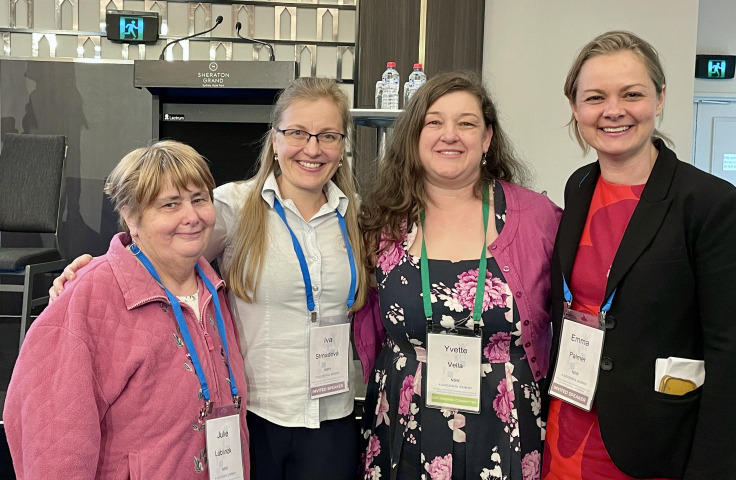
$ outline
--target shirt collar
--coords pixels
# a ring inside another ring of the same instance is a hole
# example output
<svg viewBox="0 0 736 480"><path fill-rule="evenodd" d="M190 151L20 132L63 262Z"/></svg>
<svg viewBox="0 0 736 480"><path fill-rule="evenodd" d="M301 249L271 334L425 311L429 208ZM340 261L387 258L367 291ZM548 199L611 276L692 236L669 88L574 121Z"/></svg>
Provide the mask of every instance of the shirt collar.
<svg viewBox="0 0 736 480"><path fill-rule="evenodd" d="M349 201L347 197L335 183L330 180L326 183L325 192L330 211L337 211L343 216L345 215ZM264 185L261 193L262 197L268 204L270 208L274 208L274 199L278 198L282 205L285 203L280 193L274 172L271 172Z"/></svg>

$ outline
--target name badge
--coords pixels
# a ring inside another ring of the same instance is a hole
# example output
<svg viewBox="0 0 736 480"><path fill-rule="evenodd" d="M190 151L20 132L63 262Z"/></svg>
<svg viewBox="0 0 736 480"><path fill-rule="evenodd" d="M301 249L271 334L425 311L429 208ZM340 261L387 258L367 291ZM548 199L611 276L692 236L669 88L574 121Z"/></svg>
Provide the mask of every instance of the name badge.
<svg viewBox="0 0 736 480"><path fill-rule="evenodd" d="M215 407L206 421L206 441L210 480L244 480L244 473L242 458L242 448L240 434L240 415L234 404L223 407Z"/></svg>
<svg viewBox="0 0 736 480"><path fill-rule="evenodd" d="M427 364L425 405L429 407L438 408L450 408L472 413L480 413L481 375L481 357L482 347L481 338L473 334L471 329L467 334L460 334L444 332L440 333L427 332Z"/></svg>
<svg viewBox="0 0 736 480"><path fill-rule="evenodd" d="M349 362L352 357L352 351L350 347L350 325L346 316L320 318L320 327L310 327L309 358L310 399L316 399L349 391Z"/></svg>
<svg viewBox="0 0 736 480"><path fill-rule="evenodd" d="M605 327L600 315L587 314L568 309L563 318L559 350L554 373L549 390L550 395L587 411L591 410L598 379L600 362L603 347Z"/></svg>

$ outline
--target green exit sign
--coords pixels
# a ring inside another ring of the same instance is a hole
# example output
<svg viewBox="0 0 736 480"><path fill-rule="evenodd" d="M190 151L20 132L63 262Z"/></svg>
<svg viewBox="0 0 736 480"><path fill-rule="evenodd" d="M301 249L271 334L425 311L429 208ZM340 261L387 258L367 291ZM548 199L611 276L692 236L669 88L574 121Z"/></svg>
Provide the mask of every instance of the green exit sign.
<svg viewBox="0 0 736 480"><path fill-rule="evenodd" d="M696 55L696 78L709 79L730 79L734 78L734 74L736 63L736 56L726 55Z"/></svg>

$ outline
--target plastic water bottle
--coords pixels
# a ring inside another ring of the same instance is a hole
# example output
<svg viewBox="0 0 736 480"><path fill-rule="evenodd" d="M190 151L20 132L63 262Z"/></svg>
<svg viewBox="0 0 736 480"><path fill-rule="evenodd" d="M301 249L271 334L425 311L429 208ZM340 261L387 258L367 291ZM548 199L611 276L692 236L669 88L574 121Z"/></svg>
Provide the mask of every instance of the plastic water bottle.
<svg viewBox="0 0 736 480"><path fill-rule="evenodd" d="M426 75L423 71L422 63L415 63L413 67L413 72L409 75L409 79L406 83L404 87L404 107L405 109L414 94L426 81Z"/></svg>
<svg viewBox="0 0 736 480"><path fill-rule="evenodd" d="M399 99L400 79L399 74L395 68L395 62L388 62L386 71L383 73L381 83L382 88L381 105L381 109L399 109Z"/></svg>

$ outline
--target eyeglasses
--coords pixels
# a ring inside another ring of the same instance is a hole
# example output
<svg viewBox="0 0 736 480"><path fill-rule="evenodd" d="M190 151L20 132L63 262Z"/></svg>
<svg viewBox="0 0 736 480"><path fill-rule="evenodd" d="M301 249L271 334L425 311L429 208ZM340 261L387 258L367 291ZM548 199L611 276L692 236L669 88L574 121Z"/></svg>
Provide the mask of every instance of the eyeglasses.
<svg viewBox="0 0 736 480"><path fill-rule="evenodd" d="M313 136L315 137L320 145L324 147L333 147L338 145L344 139L346 135L338 132L325 132L317 134L312 134L303 130L291 129L282 130L275 128L276 132L283 134L287 143L293 146L306 146Z"/></svg>

